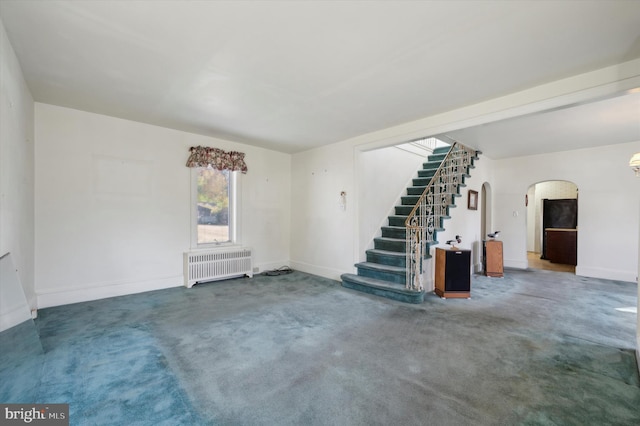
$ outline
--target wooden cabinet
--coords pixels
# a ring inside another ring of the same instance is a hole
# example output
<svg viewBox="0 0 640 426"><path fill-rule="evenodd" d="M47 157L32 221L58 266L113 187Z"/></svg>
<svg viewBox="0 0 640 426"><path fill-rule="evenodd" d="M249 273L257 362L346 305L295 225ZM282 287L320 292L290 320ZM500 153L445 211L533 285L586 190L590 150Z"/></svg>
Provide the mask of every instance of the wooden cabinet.
<svg viewBox="0 0 640 426"><path fill-rule="evenodd" d="M547 237L548 235L547 230L551 229L552 232L577 229L578 211L577 198L571 199L543 199L542 224L544 232L543 231L542 254L541 259L551 260L547 248L548 242ZM564 237L556 235L554 238L562 238ZM557 249L557 245L556 248L552 247L552 250ZM564 261L555 263L566 263Z"/></svg>
<svg viewBox="0 0 640 426"><path fill-rule="evenodd" d="M547 228L545 229L546 243L546 259L553 263L567 264L577 266L577 229Z"/></svg>
<svg viewBox="0 0 640 426"><path fill-rule="evenodd" d="M471 274L470 275L471 263L471 250L447 250L436 247L435 284L435 293L441 297L446 298L469 298L470 294Z"/></svg>
<svg viewBox="0 0 640 426"><path fill-rule="evenodd" d="M504 277L503 258L503 245L502 241L492 240L483 241L483 268L485 276L494 277Z"/></svg>

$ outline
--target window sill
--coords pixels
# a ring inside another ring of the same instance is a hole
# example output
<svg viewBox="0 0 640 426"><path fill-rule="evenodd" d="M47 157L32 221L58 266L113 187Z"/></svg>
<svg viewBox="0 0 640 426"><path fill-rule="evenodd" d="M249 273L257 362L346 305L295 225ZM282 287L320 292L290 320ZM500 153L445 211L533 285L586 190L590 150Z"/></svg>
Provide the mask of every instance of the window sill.
<svg viewBox="0 0 640 426"><path fill-rule="evenodd" d="M234 242L227 242L223 243L218 243L200 244L195 247L192 247L191 251L206 250L218 249L237 248L242 247L242 245Z"/></svg>

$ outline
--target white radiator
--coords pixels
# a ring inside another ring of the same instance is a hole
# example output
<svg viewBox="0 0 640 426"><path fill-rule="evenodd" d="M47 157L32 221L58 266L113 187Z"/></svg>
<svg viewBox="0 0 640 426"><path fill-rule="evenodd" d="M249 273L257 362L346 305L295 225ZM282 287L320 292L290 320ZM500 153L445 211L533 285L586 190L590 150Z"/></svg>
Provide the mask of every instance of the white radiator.
<svg viewBox="0 0 640 426"><path fill-rule="evenodd" d="M223 279L233 277L246 275L250 277L253 276L251 248L244 248L200 250L187 252L184 253L184 283L187 288L191 288L196 283Z"/></svg>

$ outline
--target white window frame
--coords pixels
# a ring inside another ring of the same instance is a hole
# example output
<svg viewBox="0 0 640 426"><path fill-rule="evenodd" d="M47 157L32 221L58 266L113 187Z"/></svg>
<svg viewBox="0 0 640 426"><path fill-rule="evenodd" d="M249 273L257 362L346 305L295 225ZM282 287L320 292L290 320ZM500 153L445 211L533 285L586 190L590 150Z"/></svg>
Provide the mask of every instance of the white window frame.
<svg viewBox="0 0 640 426"><path fill-rule="evenodd" d="M190 201L191 217L190 225L191 235L191 248L196 249L219 248L240 245L240 218L238 213L240 210L240 187L241 181L240 177L241 173L237 171L230 172L229 205L229 242L209 243L198 244L198 210L197 205L198 201L197 186L198 168L191 168L191 177L190 181L191 191Z"/></svg>

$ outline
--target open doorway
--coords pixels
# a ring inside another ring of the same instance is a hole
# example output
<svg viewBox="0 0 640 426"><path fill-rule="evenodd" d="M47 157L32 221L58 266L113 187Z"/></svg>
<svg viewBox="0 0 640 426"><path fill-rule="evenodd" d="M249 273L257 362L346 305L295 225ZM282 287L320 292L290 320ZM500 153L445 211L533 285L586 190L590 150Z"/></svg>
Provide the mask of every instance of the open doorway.
<svg viewBox="0 0 640 426"><path fill-rule="evenodd" d="M545 181L530 185L526 195L527 221L527 249L528 267L534 269L541 269L574 273L577 262L578 212L577 208L578 198L578 188L573 182L565 181Z"/></svg>
<svg viewBox="0 0 640 426"><path fill-rule="evenodd" d="M476 268L476 272L482 272L486 273L485 268L486 267L485 260L485 240L487 240L487 234L494 232L492 221L492 190L490 185L488 182L484 182L481 187L480 200L480 211L481 215L480 222L482 246L477 250L478 254L478 267ZM500 271L503 267L502 254L500 254Z"/></svg>
<svg viewBox="0 0 640 426"><path fill-rule="evenodd" d="M492 217L491 210L491 188L488 182L484 182L481 188L480 200L481 210L481 233L482 239L485 239L489 232L494 231L490 218Z"/></svg>

